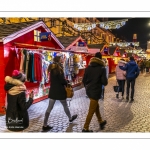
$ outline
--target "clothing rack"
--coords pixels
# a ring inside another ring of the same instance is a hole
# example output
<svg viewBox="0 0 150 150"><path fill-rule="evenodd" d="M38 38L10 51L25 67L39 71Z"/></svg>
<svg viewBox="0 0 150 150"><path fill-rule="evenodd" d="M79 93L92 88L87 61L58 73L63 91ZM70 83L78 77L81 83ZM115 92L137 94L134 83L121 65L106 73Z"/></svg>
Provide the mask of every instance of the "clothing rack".
<svg viewBox="0 0 150 150"><path fill-rule="evenodd" d="M16 46L19 46L20 48L31 47L36 47L40 49L35 49L41 51L42 50L43 52L43 50L47 51L48 50L56 52L69 52L73 53L82 54L93 55L88 53L89 52L77 52L63 49L56 49L52 47L43 46L30 44L27 44L14 42L15 47Z"/></svg>

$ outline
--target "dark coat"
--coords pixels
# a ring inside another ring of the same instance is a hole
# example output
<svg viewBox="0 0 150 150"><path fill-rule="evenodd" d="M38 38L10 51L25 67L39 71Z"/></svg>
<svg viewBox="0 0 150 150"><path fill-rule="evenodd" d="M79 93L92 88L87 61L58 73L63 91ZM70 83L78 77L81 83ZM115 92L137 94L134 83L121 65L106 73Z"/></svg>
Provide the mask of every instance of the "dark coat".
<svg viewBox="0 0 150 150"><path fill-rule="evenodd" d="M68 97L67 96L66 92L65 87L67 84L67 82L64 76L63 70L60 66L59 64L59 69L57 68L58 66L58 64L52 63L54 64L50 64L50 67L49 65L48 69L50 72L50 86L49 93L48 97L55 100L64 100Z"/></svg>
<svg viewBox="0 0 150 150"><path fill-rule="evenodd" d="M92 58L91 59L89 65L85 70L84 76L82 81L85 87L87 96L90 98L94 99L95 100L99 100L101 95L102 89L102 85L106 86L108 84L108 80L106 76L106 71L104 62L101 59L94 57Z"/></svg>
<svg viewBox="0 0 150 150"><path fill-rule="evenodd" d="M125 71L126 71L126 79L136 79L139 75L139 68L135 61L133 60L129 61L123 68L123 66L119 66L119 68Z"/></svg>
<svg viewBox="0 0 150 150"><path fill-rule="evenodd" d="M11 95L7 93L7 101L6 118L6 125L8 129L8 130L15 131L21 131L25 129L29 126L29 118L27 110L31 105L33 101L33 100L31 97L26 103L26 96L25 92L22 92L16 95ZM10 83L6 83L4 87L5 90L8 91L16 85Z"/></svg>

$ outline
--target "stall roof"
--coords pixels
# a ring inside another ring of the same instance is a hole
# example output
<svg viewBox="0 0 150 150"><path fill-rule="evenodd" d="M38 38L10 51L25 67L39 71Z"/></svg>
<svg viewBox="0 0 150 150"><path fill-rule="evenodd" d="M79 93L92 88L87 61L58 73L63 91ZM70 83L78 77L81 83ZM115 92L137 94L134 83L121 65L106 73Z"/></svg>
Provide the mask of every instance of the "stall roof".
<svg viewBox="0 0 150 150"><path fill-rule="evenodd" d="M130 57L134 54L131 53L127 53L127 57Z"/></svg>
<svg viewBox="0 0 150 150"><path fill-rule="evenodd" d="M45 32L51 32L51 34L52 38L56 41L61 48L64 49L64 47L60 42L56 36L54 34L47 26L43 21L42 21L37 20L37 21L22 22L18 23L6 24L0 24L0 40L4 40L3 41L4 44L11 41L12 40L17 38L41 26L47 31Z"/></svg>
<svg viewBox="0 0 150 150"><path fill-rule="evenodd" d="M120 49L120 53L121 57L125 52L125 49Z"/></svg>
<svg viewBox="0 0 150 150"><path fill-rule="evenodd" d="M88 44L88 46L87 44L88 48L100 49L101 50L105 44Z"/></svg>
<svg viewBox="0 0 150 150"><path fill-rule="evenodd" d="M40 21L31 21L29 22L22 22L18 23L6 24L0 24L0 39L1 39L7 36L19 31L32 25Z"/></svg>
<svg viewBox="0 0 150 150"><path fill-rule="evenodd" d="M80 40L83 42L84 42L84 39L80 36L60 36L62 37L57 37L63 45L64 46L66 50L68 50L75 44ZM85 46L87 49L88 51L87 43Z"/></svg>
<svg viewBox="0 0 150 150"><path fill-rule="evenodd" d="M109 49L109 54L112 55L114 54L116 47L117 46L110 46Z"/></svg>
<svg viewBox="0 0 150 150"><path fill-rule="evenodd" d="M61 43L62 43L65 48L69 46L71 44L78 38L80 37L78 36L60 36L62 37L57 37Z"/></svg>

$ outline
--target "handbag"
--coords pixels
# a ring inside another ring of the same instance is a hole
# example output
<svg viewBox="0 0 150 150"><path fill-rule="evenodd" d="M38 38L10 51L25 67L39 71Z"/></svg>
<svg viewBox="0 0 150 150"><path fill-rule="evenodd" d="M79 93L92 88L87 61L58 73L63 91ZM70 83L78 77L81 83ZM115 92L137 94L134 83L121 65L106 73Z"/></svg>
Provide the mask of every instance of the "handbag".
<svg viewBox="0 0 150 150"><path fill-rule="evenodd" d="M74 96L74 92L72 87L71 84L67 84L67 86L65 88L67 94L67 98L72 98Z"/></svg>
<svg viewBox="0 0 150 150"><path fill-rule="evenodd" d="M117 81L116 80L116 85L112 87L114 88L114 92L118 92L118 88L120 93L121 91L122 93L122 89L118 87L120 86L117 85Z"/></svg>

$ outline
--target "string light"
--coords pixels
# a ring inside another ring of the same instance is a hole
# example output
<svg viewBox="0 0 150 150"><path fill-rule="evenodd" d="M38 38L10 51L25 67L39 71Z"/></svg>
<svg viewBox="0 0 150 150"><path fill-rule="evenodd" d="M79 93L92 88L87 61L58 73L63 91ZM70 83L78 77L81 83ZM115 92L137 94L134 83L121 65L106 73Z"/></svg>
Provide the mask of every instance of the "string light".
<svg viewBox="0 0 150 150"><path fill-rule="evenodd" d="M110 43L110 46L115 46L126 47L131 45L135 46L139 46L139 42L117 42L115 43Z"/></svg>
<svg viewBox="0 0 150 150"><path fill-rule="evenodd" d="M108 29L106 30L111 29L118 29L126 24L126 21L128 21L128 19L123 19L121 20L108 21L104 22L90 23L76 23L74 24L74 28L78 29L80 32L82 30L87 31L91 30L97 26L98 23L100 27L103 28Z"/></svg>
<svg viewBox="0 0 150 150"><path fill-rule="evenodd" d="M101 28L110 29L118 29L126 24L126 21L128 21L128 19L123 19L119 20L109 21L104 22L100 22L100 26Z"/></svg>
<svg viewBox="0 0 150 150"><path fill-rule="evenodd" d="M96 23L76 23L75 25L74 23L74 28L78 29L79 31L83 30L87 30L88 31L96 27Z"/></svg>

